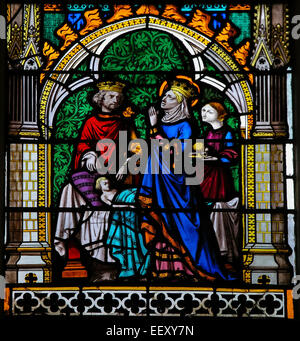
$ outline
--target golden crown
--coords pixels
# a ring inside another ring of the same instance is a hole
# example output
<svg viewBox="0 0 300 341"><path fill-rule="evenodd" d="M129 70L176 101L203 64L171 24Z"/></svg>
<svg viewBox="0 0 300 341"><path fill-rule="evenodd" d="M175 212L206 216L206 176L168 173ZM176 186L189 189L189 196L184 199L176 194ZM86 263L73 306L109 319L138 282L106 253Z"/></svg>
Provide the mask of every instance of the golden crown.
<svg viewBox="0 0 300 341"><path fill-rule="evenodd" d="M97 86L99 89L100 90L104 90L117 92L122 93L123 89L125 86L125 84L118 82L108 81L104 81L99 83L98 82Z"/></svg>
<svg viewBox="0 0 300 341"><path fill-rule="evenodd" d="M189 87L186 82L176 80L172 82L171 86L171 90L177 91L178 92L187 98L187 99L192 98L196 96L196 93L193 88Z"/></svg>

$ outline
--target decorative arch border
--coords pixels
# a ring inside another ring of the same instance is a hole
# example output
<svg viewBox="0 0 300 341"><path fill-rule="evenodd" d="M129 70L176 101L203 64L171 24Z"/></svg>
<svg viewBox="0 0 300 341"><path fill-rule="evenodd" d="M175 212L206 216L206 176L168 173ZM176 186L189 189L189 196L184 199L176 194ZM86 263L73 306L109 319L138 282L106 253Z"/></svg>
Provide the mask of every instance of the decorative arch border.
<svg viewBox="0 0 300 341"><path fill-rule="evenodd" d="M144 16L140 17L130 18L97 29L75 42L70 47L58 61L52 71L47 76L41 95L39 117L42 136L46 138L51 136L48 127L52 127L52 122L56 111L60 104L70 94L63 86L69 75L65 71L75 68L91 51L94 55L90 65L90 70L95 70L98 64L96 54L100 54L110 41L123 34L142 29L149 28L168 32L181 41L192 57L193 62L199 81L216 87L220 90L226 90L224 94L231 99L240 115L243 134L246 139L250 138L250 134L253 124L253 115L254 107L251 87L243 68L227 50L220 44L204 34L182 24L153 16ZM249 208L254 208L255 188L254 184L255 172L254 144L242 146L242 204ZM51 145L45 145L39 144L39 185L38 206L44 207L51 202L50 184L51 173ZM225 71L228 85L200 73L205 70L201 57L203 56L214 63L219 71ZM255 214L245 214L242 222L243 226L243 238L248 242L255 240ZM39 233L42 240L46 242L45 235L50 233L50 213L39 212ZM92 82L91 78L85 77L70 84L69 90L73 91ZM249 271L247 267L250 258L245 254L244 259L244 282L249 282Z"/></svg>
<svg viewBox="0 0 300 341"><path fill-rule="evenodd" d="M217 88L222 91L226 89L225 93L233 102L239 114L245 114L245 117L241 116L241 126L245 133L245 137L248 138L253 122L253 97L249 81L245 79L245 72L241 66L234 60L233 56L218 43L211 38L182 24L175 23L171 21L151 16L140 17L132 18L117 22L98 29L82 38L69 49L65 53L59 60L48 77L43 88L40 103L40 122L42 125L42 134L47 137L46 126L52 126L52 122L56 111L63 99L67 97L69 93L63 86L69 75L66 73L54 73L56 72L67 71L77 66L90 52L98 54L102 52L108 43L122 34L145 28L150 28L165 31L172 34L183 43L192 57L197 79L201 82L206 83ZM224 84L208 76L201 75L201 71L205 71L201 56L205 57L209 60L213 62L220 71L229 72L226 76L229 83L229 87ZM92 82L92 78L86 77L71 84L70 90L74 90ZM90 66L92 72L98 64L97 57L96 56Z"/></svg>

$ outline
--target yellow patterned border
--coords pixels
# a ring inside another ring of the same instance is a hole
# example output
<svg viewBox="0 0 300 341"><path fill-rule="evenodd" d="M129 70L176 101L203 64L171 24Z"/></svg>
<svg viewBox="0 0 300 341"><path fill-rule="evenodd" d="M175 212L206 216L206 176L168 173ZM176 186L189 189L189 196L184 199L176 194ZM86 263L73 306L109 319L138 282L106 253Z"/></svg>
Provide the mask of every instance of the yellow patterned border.
<svg viewBox="0 0 300 341"><path fill-rule="evenodd" d="M43 136L46 137L45 134L45 125L46 107L47 103L50 92L54 84L54 80L49 79L47 82L42 93L40 104L40 108L39 113L41 123L42 123L41 127ZM58 76L58 74L54 75L52 75L52 79L56 79Z"/></svg>
<svg viewBox="0 0 300 341"><path fill-rule="evenodd" d="M39 137L40 135L40 133L38 132L26 132L22 131L18 133L17 132L18 136L28 136Z"/></svg>
<svg viewBox="0 0 300 341"><path fill-rule="evenodd" d="M246 183L247 191L247 208L254 209L255 207L255 146L253 145L248 145L247 148L247 185ZM255 243L256 237L256 231L255 214L248 214L248 243Z"/></svg>
<svg viewBox="0 0 300 341"><path fill-rule="evenodd" d="M43 252L41 255L41 257L43 260L47 265L48 266L43 268L44 276L44 283L51 283L52 278L51 265L52 264L51 257L51 252Z"/></svg>
<svg viewBox="0 0 300 341"><path fill-rule="evenodd" d="M253 136L258 137L274 137L276 135L275 132L253 132ZM284 134L286 134L285 132Z"/></svg>
<svg viewBox="0 0 300 341"><path fill-rule="evenodd" d="M133 18L110 25L97 30L97 31L90 34L79 42L80 44L77 43L59 63L55 70L56 71L62 71L73 56L81 50L88 44L95 39L106 34L132 26L146 24L146 18L142 17L143 18ZM176 31L187 35L197 40L206 46L212 41L208 39L201 34L189 28L179 24L162 19L153 17L149 17L149 23L152 24L167 27ZM233 57L215 43L214 42L210 48L221 58L223 59L232 71L241 72L241 74L236 74L239 79L243 78L242 72L238 64L234 61ZM42 95L40 113L40 118L42 123L45 123L45 113L47 101L54 82L50 79L46 84ZM248 84L244 79L240 83L244 93L247 105L248 112L253 112L253 102L250 88ZM253 115L248 115L248 131L250 132L253 122ZM58 76L58 74L52 74L51 77L54 81ZM42 126L43 134L46 129Z"/></svg>
<svg viewBox="0 0 300 341"><path fill-rule="evenodd" d="M59 71L63 70L66 65L73 56L83 49L83 46L85 46L92 41L103 35L108 34L117 30L123 29L131 26L145 24L147 19L143 18L138 18L136 19L131 19L104 27L89 35L85 38L80 41L80 44L76 44L61 61L55 69L55 71Z"/></svg>
<svg viewBox="0 0 300 341"><path fill-rule="evenodd" d="M7 26L7 36L6 40L7 42L7 46L8 48L8 43L11 39L11 25L7 25L6 28ZM7 4L7 23L10 22L11 18L11 6L13 5Z"/></svg>
<svg viewBox="0 0 300 341"><path fill-rule="evenodd" d="M249 270L249 266L252 262L254 257L253 254L249 253L243 255L243 262L244 266L243 273L243 281L246 283L251 283L251 270Z"/></svg>
<svg viewBox="0 0 300 341"><path fill-rule="evenodd" d="M182 287L174 286L176 287L160 286L152 286L148 287L144 286L84 286L80 289L81 288L77 286L59 287L46 287L24 286L22 287L13 287L12 290L13 292L29 290L27 291L74 291L74 290L78 291L80 290L85 291L89 290L110 291L121 291L119 292L128 291L134 291L145 290L162 292L167 291L181 292L182 291L190 292L197 291L201 292L202 291L206 292L207 291L213 292L214 290L217 292L232 292L255 293L262 293L266 292L275 293L282 293L287 292L283 289L279 288L274 289L266 288L259 289L237 288L224 288L220 287L215 289L211 287L193 287L185 286L187 287L180 286Z"/></svg>
<svg viewBox="0 0 300 341"><path fill-rule="evenodd" d="M112 24L101 29L100 29L93 33L89 35L81 41L81 44L85 46L86 45L95 39L106 34L108 34L117 30L118 30L133 26L138 25L146 24L146 18L134 18L136 19L131 19L114 24Z"/></svg>
<svg viewBox="0 0 300 341"><path fill-rule="evenodd" d="M46 184L45 180L46 170L46 148L45 144L39 144L38 147L38 207L43 208L45 207L46 203ZM42 242L46 242L46 213L44 212L38 212L38 227L39 241Z"/></svg>
<svg viewBox="0 0 300 341"><path fill-rule="evenodd" d="M241 72L241 70L237 63L235 62L234 61L231 56L215 43L213 44L212 44L211 48L217 55L223 59L230 68L233 71L237 72ZM238 74L238 78L242 78L242 74Z"/></svg>
<svg viewBox="0 0 300 341"><path fill-rule="evenodd" d="M247 81L244 80L244 76L238 64L234 61L232 57L220 47L216 44L212 44L211 49L220 57L225 61L228 66L232 71L237 72L236 77L241 80L240 83L242 89L244 93L247 106L247 109L248 113L252 113L254 109L252 94L250 87ZM247 117L248 132L248 136L246 136L246 138L250 138L250 133L253 126L253 114L249 114ZM237 73L240 72L242 73Z"/></svg>
<svg viewBox="0 0 300 341"><path fill-rule="evenodd" d="M206 38L202 35L195 31L190 29L185 26L162 19L158 18L150 17L149 19L149 23L152 24L167 27L171 29L173 29L179 32L187 35L197 40L206 46L211 42L210 40Z"/></svg>

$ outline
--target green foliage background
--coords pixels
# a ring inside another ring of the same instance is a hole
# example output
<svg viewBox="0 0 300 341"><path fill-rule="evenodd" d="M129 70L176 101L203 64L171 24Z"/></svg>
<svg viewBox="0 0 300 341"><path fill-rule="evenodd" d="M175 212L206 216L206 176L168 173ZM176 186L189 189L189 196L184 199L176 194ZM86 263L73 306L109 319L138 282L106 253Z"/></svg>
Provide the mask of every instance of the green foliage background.
<svg viewBox="0 0 300 341"><path fill-rule="evenodd" d="M182 47L168 35L162 32L141 30L133 33L127 34L114 41L104 52L101 64L101 78L105 80L109 71L114 71L112 79L125 82L128 86L128 90L126 94L126 99L135 109L134 123L138 134L140 138L146 138L146 132L147 123L145 117L146 108L159 101L158 90L163 81L167 79L171 71L175 74L187 74L191 70L190 63ZM84 121L91 113L93 108L90 103L91 96L95 92L95 88L89 86L75 92L64 101L60 107L56 116L53 128L54 132L53 136L58 139L67 139L70 143L59 143L53 146L53 204L58 205L60 192L63 186L67 182L72 171L72 162L79 132ZM218 100L223 102L229 114L234 113L234 108L228 99L215 89L209 86L201 88L201 99L198 107L194 109L193 113L198 124L200 138L206 127L202 127L200 117L200 106L212 100ZM237 133L239 129L238 118L230 114L227 122ZM88 63L84 61L77 69L78 73L74 74L70 80L74 80L80 77L80 71L86 71ZM238 169L236 165L233 169L235 176L235 186L237 190L239 184ZM210 71L216 71L213 65L206 64ZM223 76L218 74L219 78Z"/></svg>
<svg viewBox="0 0 300 341"><path fill-rule="evenodd" d="M158 101L158 88L167 77L167 72L181 73L190 69L188 61L177 41L172 40L169 35L158 31L150 31L142 30L136 32L124 35L113 43L106 51L102 60L101 71L117 71L113 78L117 80L125 82L128 86L126 97L130 103L134 105L138 110L135 120L136 129L141 138L146 138L145 125L146 125L144 111L150 105Z"/></svg>
<svg viewBox="0 0 300 341"><path fill-rule="evenodd" d="M56 139L66 139L70 143L59 143L54 145L53 156L53 187L52 191L53 195L53 203L58 204L60 190L65 183L72 170L71 162L73 159L73 153L75 148L76 138L77 138L81 127L85 119L91 114L92 108L88 101L88 95L95 90L91 87L86 87L85 89L74 93L63 103L56 117L54 128L54 135ZM73 139L75 143L71 143Z"/></svg>

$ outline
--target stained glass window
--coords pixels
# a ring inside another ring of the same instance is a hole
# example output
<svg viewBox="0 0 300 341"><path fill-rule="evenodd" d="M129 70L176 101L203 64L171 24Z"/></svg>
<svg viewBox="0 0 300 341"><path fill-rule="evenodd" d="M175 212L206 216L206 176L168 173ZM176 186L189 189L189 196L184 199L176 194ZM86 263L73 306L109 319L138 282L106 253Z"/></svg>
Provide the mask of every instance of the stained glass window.
<svg viewBox="0 0 300 341"><path fill-rule="evenodd" d="M106 3L31 3L25 4L7 3L6 14L7 57L6 62L7 123L5 149L5 265L6 297L5 310L7 314L76 315L203 316L293 318L292 279L296 274L295 203L295 140L293 77L290 43L290 13L288 4L232 3L208 4L199 2L174 4Z"/></svg>

